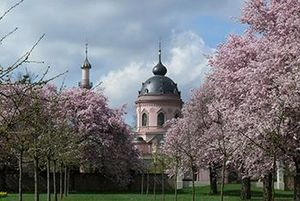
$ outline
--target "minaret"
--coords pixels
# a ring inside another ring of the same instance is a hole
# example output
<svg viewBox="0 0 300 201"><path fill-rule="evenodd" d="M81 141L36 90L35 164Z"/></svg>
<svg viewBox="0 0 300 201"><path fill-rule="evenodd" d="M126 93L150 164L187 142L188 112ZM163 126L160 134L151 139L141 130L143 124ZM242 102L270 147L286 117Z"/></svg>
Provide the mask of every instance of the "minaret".
<svg viewBox="0 0 300 201"><path fill-rule="evenodd" d="M82 70L82 80L79 84L80 89L81 88L90 89L92 88L92 83L90 82L89 75L89 70L91 69L91 65L88 60L88 45L86 42L86 48L85 52L86 56L85 60L81 68Z"/></svg>

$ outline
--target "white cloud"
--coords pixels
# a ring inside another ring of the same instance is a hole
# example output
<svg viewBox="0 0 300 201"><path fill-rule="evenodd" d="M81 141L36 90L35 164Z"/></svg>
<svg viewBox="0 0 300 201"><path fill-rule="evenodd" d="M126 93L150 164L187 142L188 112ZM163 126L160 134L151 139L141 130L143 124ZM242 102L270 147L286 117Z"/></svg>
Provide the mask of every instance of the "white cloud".
<svg viewBox="0 0 300 201"><path fill-rule="evenodd" d="M168 62L169 76L170 76L183 86L186 85L190 86L190 88L199 86L204 76L208 69L207 64L207 56L213 53L213 49L205 45L205 43L201 37L195 33L191 31L187 31L178 33L174 32L172 36L170 55L171 53L171 59L169 63Z"/></svg>
<svg viewBox="0 0 300 201"><path fill-rule="evenodd" d="M109 99L110 104L115 107L120 106L124 104L131 105L134 103L134 100L137 96L139 88L141 84L141 81L146 79L149 74L150 68L146 68L140 63L132 63L122 69L111 71L105 76L100 79L104 88L104 93Z"/></svg>

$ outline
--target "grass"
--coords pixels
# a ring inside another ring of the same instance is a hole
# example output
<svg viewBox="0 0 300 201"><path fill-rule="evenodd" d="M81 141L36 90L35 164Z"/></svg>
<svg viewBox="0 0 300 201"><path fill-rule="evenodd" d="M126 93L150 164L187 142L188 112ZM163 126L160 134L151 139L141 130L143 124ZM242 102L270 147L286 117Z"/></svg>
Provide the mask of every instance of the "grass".
<svg viewBox="0 0 300 201"><path fill-rule="evenodd" d="M62 201L161 201L161 195L157 193L156 197L152 194L147 195L143 195L131 193L111 193L93 194L88 193L84 194L71 194ZM240 184L229 184L225 186L225 196L224 201L240 201ZM203 187L196 187L196 201L219 201L220 199L218 195L209 195L209 189L208 185ZM276 191L276 196L275 194L276 201L293 201L293 196L292 192L284 191ZM178 192L178 201L191 201L191 188L186 188ZM252 190L252 199L250 200L257 201L262 201L262 189L253 187ZM10 194L5 198L0 198L0 201L18 201L18 194ZM166 197L165 201L174 201L174 194L169 193L164 196ZM24 201L33 201L33 194L24 194ZM40 201L46 201L46 195L41 193Z"/></svg>

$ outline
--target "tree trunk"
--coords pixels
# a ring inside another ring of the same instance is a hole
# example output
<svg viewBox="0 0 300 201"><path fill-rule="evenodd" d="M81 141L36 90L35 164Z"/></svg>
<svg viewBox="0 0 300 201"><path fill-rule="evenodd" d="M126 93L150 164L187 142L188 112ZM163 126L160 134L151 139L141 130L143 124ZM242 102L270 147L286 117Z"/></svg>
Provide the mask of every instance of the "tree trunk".
<svg viewBox="0 0 300 201"><path fill-rule="evenodd" d="M220 200L223 201L224 199L224 192L225 180L226 166L226 160L224 157L222 167L222 174L221 189L221 193Z"/></svg>
<svg viewBox="0 0 300 201"><path fill-rule="evenodd" d="M250 177L244 177L246 178L242 178L241 183L241 200L247 200L251 199L251 182Z"/></svg>
<svg viewBox="0 0 300 201"><path fill-rule="evenodd" d="M67 197L67 168L68 167L64 166L64 196Z"/></svg>
<svg viewBox="0 0 300 201"><path fill-rule="evenodd" d="M54 159L53 164L53 187L54 201L58 201L57 193L56 184L56 162Z"/></svg>
<svg viewBox="0 0 300 201"><path fill-rule="evenodd" d="M39 201L39 182L38 167L38 159L36 155L34 158L34 186L35 192L34 199L35 201Z"/></svg>
<svg viewBox="0 0 300 201"><path fill-rule="evenodd" d="M300 154L298 151L298 156L294 159L296 168L296 174L294 178L294 201L300 201Z"/></svg>
<svg viewBox="0 0 300 201"><path fill-rule="evenodd" d="M264 201L273 201L273 194L272 190L273 190L272 184L273 176L271 172L266 175L265 176L263 179L263 193Z"/></svg>
<svg viewBox="0 0 300 201"><path fill-rule="evenodd" d="M141 194L145 193L144 192L144 172L142 173L141 182Z"/></svg>
<svg viewBox="0 0 300 201"><path fill-rule="evenodd" d="M213 164L209 166L209 170L210 184L210 194L212 195L216 195L218 193L217 190L217 177L216 170L214 164Z"/></svg>
<svg viewBox="0 0 300 201"><path fill-rule="evenodd" d="M174 181L175 179L174 183L175 193L175 201L179 200L178 199L177 185L178 187L177 183L178 171L178 166L176 166L175 175Z"/></svg>
<svg viewBox="0 0 300 201"><path fill-rule="evenodd" d="M153 188L154 200L156 200L156 167L154 164L154 170L153 183Z"/></svg>
<svg viewBox="0 0 300 201"><path fill-rule="evenodd" d="M47 157L47 201L51 201L51 197L50 184L50 159L51 158Z"/></svg>
<svg viewBox="0 0 300 201"><path fill-rule="evenodd" d="M147 179L146 183L147 181L146 186L146 194L148 197L149 189L149 171L147 171Z"/></svg>
<svg viewBox="0 0 300 201"><path fill-rule="evenodd" d="M194 168L192 168L192 201L195 201L195 182L194 178L195 172Z"/></svg>
<svg viewBox="0 0 300 201"><path fill-rule="evenodd" d="M294 178L294 201L300 201L300 170L298 173L298 170Z"/></svg>
<svg viewBox="0 0 300 201"><path fill-rule="evenodd" d="M23 199L23 189L22 184L23 186L23 179L22 181L23 175L23 164L22 166L23 160L23 151L20 151L19 162L19 201L22 201Z"/></svg>
<svg viewBox="0 0 300 201"><path fill-rule="evenodd" d="M165 201L165 185L164 181L165 183L164 178L164 172L161 173L162 179L161 177L162 181L162 187L161 185L162 189L162 201Z"/></svg>
<svg viewBox="0 0 300 201"><path fill-rule="evenodd" d="M62 200L63 196L63 177L62 164L60 166L60 171L59 169L60 173L60 200Z"/></svg>
<svg viewBox="0 0 300 201"><path fill-rule="evenodd" d="M7 192L5 191L7 191L6 176L6 166L5 164L1 170L0 168L0 190Z"/></svg>
<svg viewBox="0 0 300 201"><path fill-rule="evenodd" d="M67 187L66 196L70 195L69 194L70 184L70 169L67 168Z"/></svg>

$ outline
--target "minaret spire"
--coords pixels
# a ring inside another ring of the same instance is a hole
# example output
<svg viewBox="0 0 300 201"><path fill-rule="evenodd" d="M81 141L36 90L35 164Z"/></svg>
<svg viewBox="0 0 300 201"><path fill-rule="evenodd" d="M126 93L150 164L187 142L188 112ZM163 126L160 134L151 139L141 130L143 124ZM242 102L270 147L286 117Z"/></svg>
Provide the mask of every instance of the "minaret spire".
<svg viewBox="0 0 300 201"><path fill-rule="evenodd" d="M155 66L154 67L152 71L154 75L159 75L164 76L167 72L167 68L162 64L161 57L161 41L159 38L159 46L158 51L159 61L157 65Z"/></svg>
<svg viewBox="0 0 300 201"><path fill-rule="evenodd" d="M85 48L86 60L88 56L88 43L86 42L85 47L87 48Z"/></svg>
<svg viewBox="0 0 300 201"><path fill-rule="evenodd" d="M81 68L82 70L82 80L79 84L80 87L82 88L91 89L92 87L92 83L90 81L90 74L89 72L91 68L91 65L88 60L88 43L86 43L85 46L85 57L86 57L84 62Z"/></svg>
<svg viewBox="0 0 300 201"><path fill-rule="evenodd" d="M159 39L159 48L158 52L159 56L159 63L161 63L161 39Z"/></svg>

